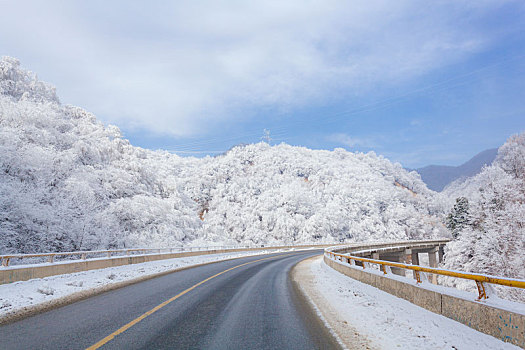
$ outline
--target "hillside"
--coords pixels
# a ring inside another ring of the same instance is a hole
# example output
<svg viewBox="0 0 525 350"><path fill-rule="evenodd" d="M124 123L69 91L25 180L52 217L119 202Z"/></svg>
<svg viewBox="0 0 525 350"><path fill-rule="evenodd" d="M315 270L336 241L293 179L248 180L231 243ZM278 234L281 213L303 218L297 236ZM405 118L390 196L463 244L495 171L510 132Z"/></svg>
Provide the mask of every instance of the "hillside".
<svg viewBox="0 0 525 350"><path fill-rule="evenodd" d="M479 153L472 158L470 160L459 166L431 165L416 170L421 176L421 178L429 188L435 191L441 191L448 185L457 180L462 180L476 175L481 172L483 166L492 164L497 154L497 149L489 149Z"/></svg>
<svg viewBox="0 0 525 350"><path fill-rule="evenodd" d="M415 175L406 172L402 167L374 154L353 154L341 149L333 151L316 151L284 144L271 147L264 143L231 149L226 155L213 159L205 160L201 172L206 175L199 178L197 184L192 177L193 189L205 188L204 199L202 191L193 195L205 211L203 218L204 230L208 239L215 240L224 235L224 230L238 242L248 238L257 243L263 243L323 241L334 242L347 240L390 239L404 239L428 236L439 232L439 207L433 204L433 195Z"/></svg>
<svg viewBox="0 0 525 350"><path fill-rule="evenodd" d="M493 164L483 169L482 173L449 187L442 193L450 199L458 198L447 219L447 225L456 239L446 246L445 268L525 279L525 213L525 132L511 137L499 148L497 157ZM525 301L525 291L509 288L500 288L502 295L515 300ZM464 289L476 289L472 285L463 281L447 282Z"/></svg>
<svg viewBox="0 0 525 350"><path fill-rule="evenodd" d="M199 159L179 157L167 152L147 150L132 146L115 126L105 126L93 115L78 107L61 105L52 86L39 81L33 73L21 69L18 60L3 57L0 66L0 252L66 251L71 250L139 246L195 245L204 244L264 244L419 238L443 235L442 218L443 208L434 192L429 191L416 173L409 173L400 166L372 153L351 153L341 149L330 151L316 151L284 144L273 146L263 143L236 147L220 157Z"/></svg>

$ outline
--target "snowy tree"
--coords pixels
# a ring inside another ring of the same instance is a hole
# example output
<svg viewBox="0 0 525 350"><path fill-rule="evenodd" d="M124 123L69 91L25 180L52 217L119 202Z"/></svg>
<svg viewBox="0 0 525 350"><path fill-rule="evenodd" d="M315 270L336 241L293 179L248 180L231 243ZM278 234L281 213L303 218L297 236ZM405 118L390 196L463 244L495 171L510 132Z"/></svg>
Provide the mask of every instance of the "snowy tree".
<svg viewBox="0 0 525 350"><path fill-rule="evenodd" d="M521 179L525 179L525 132L520 134L511 136L507 141L498 151L498 155L496 161L502 169L511 174L516 178Z"/></svg>
<svg viewBox="0 0 525 350"><path fill-rule="evenodd" d="M460 197L456 199L456 203L447 217L446 223L446 227L451 231L453 238L457 238L459 234L464 228L468 226L470 222L469 217L469 205L467 197Z"/></svg>

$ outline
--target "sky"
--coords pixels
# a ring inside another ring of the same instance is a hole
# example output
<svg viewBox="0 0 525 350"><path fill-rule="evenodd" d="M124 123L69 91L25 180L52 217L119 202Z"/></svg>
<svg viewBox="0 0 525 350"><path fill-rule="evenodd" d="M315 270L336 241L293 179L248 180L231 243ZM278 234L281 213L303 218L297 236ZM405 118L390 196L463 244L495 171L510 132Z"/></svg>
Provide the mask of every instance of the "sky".
<svg viewBox="0 0 525 350"><path fill-rule="evenodd" d="M283 142L315 149L333 149L338 147L361 152L374 151L410 169L432 164L459 165L481 151L499 146L511 135L525 130L525 1L423 1L414 0L380 1L177 1L55 1L0 0L0 54L18 58L23 67L37 73L40 79L55 85L62 103L80 106L93 113L104 123L117 125L133 145L153 149L165 149L183 156L201 156L221 153L238 144L258 142L263 139L274 145Z"/></svg>

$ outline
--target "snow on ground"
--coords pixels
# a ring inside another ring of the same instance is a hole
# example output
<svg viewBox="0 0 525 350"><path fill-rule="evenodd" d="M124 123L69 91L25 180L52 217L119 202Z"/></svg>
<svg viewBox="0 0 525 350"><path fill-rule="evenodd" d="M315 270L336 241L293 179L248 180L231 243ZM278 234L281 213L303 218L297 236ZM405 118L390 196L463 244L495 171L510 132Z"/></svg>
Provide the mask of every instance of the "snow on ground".
<svg viewBox="0 0 525 350"><path fill-rule="evenodd" d="M371 286L352 279L330 268L323 261L321 256L313 260L310 267L313 277L313 286L327 301L335 309L339 312L339 316L359 333L370 340L372 348L389 349L455 349L459 350L468 349L519 349L518 347L472 329L462 324L424 309Z"/></svg>
<svg viewBox="0 0 525 350"><path fill-rule="evenodd" d="M22 309L35 306L69 296L76 293L111 285L146 276L194 265L240 257L258 255L279 252L283 250L268 250L255 252L251 251L196 256L161 260L137 264L121 266L54 276L0 285L0 318L9 314L15 313Z"/></svg>

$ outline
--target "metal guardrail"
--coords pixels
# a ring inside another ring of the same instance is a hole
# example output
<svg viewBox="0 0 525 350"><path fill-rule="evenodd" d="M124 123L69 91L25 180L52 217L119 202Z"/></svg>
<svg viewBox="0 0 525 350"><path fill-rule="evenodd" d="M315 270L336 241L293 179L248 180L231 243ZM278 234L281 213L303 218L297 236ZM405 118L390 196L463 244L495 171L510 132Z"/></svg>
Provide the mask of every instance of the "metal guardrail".
<svg viewBox="0 0 525 350"><path fill-rule="evenodd" d="M73 252L52 252L42 253L20 254L8 254L0 255L1 266L8 267L12 259L46 258L48 263L54 263L56 257L79 256L81 260L85 260L97 258L93 255L104 255L108 258L115 256L125 256L133 254L163 253L188 252L214 250L247 249L267 249L288 248L295 248L319 246L320 249L329 245L333 246L333 244L321 243L302 243L295 245L286 245L274 247L270 246L266 247L264 245L238 246L198 246L176 247L152 248L133 248L106 250L75 251Z"/></svg>
<svg viewBox="0 0 525 350"><path fill-rule="evenodd" d="M462 272L461 271L449 270L395 262L367 258L350 255L352 252L345 254L335 253L330 250L334 248L327 248L324 253L330 258L344 262L350 265L355 265L354 261L361 261L363 270L367 268L367 264L376 264L380 265L380 271L386 274L390 267L395 267L414 271L417 284L422 283L421 276L421 272L445 276L460 278L475 281L478 289L478 300L484 299L488 299L488 291L484 283L493 284L512 287L525 289L525 280L516 279L496 276ZM396 248L415 248L419 245L407 241L405 245L396 244ZM378 249L372 247L367 251L375 251ZM366 250L359 250L360 254ZM423 243L422 240L417 243ZM427 244L432 242L428 240Z"/></svg>
<svg viewBox="0 0 525 350"><path fill-rule="evenodd" d="M113 254L121 254L116 256L123 256L130 255L133 253L143 254L152 253L167 253L193 251L238 249L251 248L247 246L208 246L206 247L179 247L157 248L139 248L125 249L103 250L80 251L70 252L56 252L44 253L22 254L12 254L0 255L1 266L7 267L12 259L43 258L47 258L47 262L51 263L55 262L55 257L76 256L80 256L80 259L87 260L90 254L94 259L93 255L101 255L105 254L108 258L113 256Z"/></svg>

